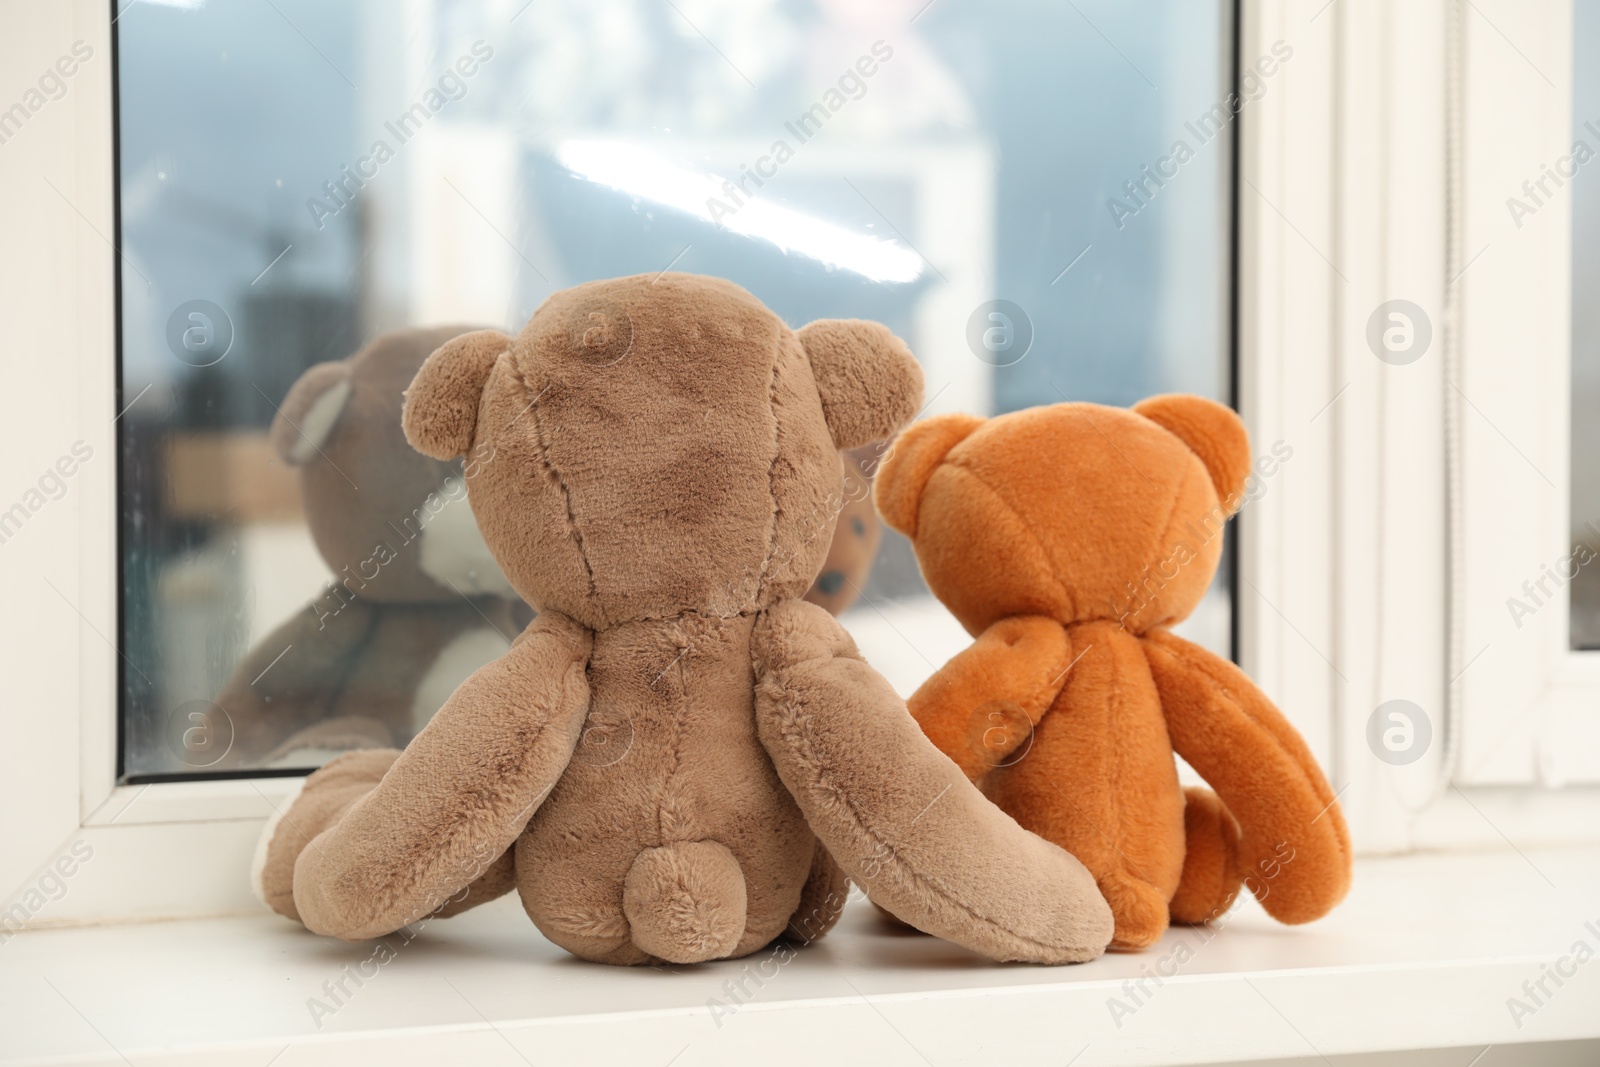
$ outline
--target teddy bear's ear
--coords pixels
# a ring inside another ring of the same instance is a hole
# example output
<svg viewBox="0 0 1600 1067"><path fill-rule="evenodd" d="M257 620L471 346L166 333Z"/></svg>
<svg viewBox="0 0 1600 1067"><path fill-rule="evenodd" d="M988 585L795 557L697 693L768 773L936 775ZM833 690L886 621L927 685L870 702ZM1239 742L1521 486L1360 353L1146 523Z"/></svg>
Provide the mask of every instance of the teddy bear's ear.
<svg viewBox="0 0 1600 1067"><path fill-rule="evenodd" d="M1247 431L1240 417L1229 407L1208 399L1188 394L1168 394L1149 398L1134 405L1133 410L1168 430L1185 443L1204 462L1220 500L1232 511L1241 503L1246 481L1251 470L1251 457Z"/></svg>
<svg viewBox="0 0 1600 1067"><path fill-rule="evenodd" d="M910 538L915 538L918 515L923 494L929 480L951 450L986 421L974 415L956 412L937 415L914 423L897 437L882 460L874 481L874 502L888 525Z"/></svg>
<svg viewBox="0 0 1600 1067"><path fill-rule="evenodd" d="M889 438L915 415L922 401L923 372L906 345L882 324L860 320L816 320L796 332L809 359L822 402L825 418L836 447L844 451Z"/></svg>
<svg viewBox="0 0 1600 1067"><path fill-rule="evenodd" d="M304 464L321 451L341 417L352 392L349 366L341 361L313 365L295 382L277 410L269 431L269 441L280 458L292 467Z"/></svg>
<svg viewBox="0 0 1600 1067"><path fill-rule="evenodd" d="M481 330L456 337L429 355L406 391L402 419L405 436L416 450L435 459L450 460L465 454L473 445L480 397L494 363L511 346L511 338L498 330Z"/></svg>

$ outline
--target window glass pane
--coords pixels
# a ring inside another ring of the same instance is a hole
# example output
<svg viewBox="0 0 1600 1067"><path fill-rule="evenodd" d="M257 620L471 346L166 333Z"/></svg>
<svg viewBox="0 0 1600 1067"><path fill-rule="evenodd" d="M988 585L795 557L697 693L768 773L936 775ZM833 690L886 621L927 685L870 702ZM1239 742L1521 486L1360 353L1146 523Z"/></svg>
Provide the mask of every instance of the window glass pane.
<svg viewBox="0 0 1600 1067"><path fill-rule="evenodd" d="M1591 296L1600 286L1600 191L1592 180L1571 181L1573 221L1572 250L1571 537L1573 545L1587 545L1591 552L1600 552L1600 468L1593 460L1600 452L1600 310ZM1593 126L1600 123L1600 72L1589 59L1591 45L1600 46L1600 8L1593 4L1581 3L1573 5L1575 62L1573 66L1574 89L1573 138L1595 150ZM1570 646L1575 649L1600 649L1600 567L1579 567L1570 584Z"/></svg>
<svg viewBox="0 0 1600 1067"><path fill-rule="evenodd" d="M397 434L399 390L436 336L416 328L519 327L550 292L592 278L674 269L728 276L796 325L817 317L876 318L906 339L926 368L930 409L996 413L1066 399L1122 404L1175 389L1229 398L1231 3L1002 0L979 6L921 0L493 0L391 4L290 0L244 5L150 0L118 18L122 293L122 532L125 649L124 772L130 776L314 765L351 744L403 744L466 672L497 654L530 614L478 548L456 469L420 460ZM886 532L860 596L844 616L870 659L905 693L969 640L924 588L908 544ZM1186 632L1227 653L1231 612L1224 574Z"/></svg>

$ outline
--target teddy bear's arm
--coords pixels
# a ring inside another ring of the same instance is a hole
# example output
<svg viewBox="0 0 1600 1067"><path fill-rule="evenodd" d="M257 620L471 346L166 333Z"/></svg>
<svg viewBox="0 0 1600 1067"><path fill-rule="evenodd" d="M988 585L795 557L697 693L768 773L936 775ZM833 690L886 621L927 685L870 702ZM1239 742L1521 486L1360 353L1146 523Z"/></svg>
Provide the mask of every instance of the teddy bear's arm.
<svg viewBox="0 0 1600 1067"><path fill-rule="evenodd" d="M1173 746L1214 788L1242 827L1239 858L1248 886L1271 916L1288 923L1306 922L1322 916L1345 896L1351 877L1351 848L1347 829L1334 792L1301 737L1277 709L1242 671L1209 651L1160 629L1143 638L1147 655L1161 699Z"/></svg>
<svg viewBox="0 0 1600 1067"><path fill-rule="evenodd" d="M994 623L971 645L934 674L907 700L907 707L928 738L974 782L1007 759L1030 737L1032 730L1060 692L1073 657L1071 638L1058 622L1041 616L1017 616Z"/></svg>
<svg viewBox="0 0 1600 1067"><path fill-rule="evenodd" d="M753 649L757 680L756 707L759 736L787 789L840 867L877 902L908 923L996 959L1052 963L1083 961L1099 956L1112 936L1112 916L1087 869L1067 853L1027 831L989 802L924 735L887 682L862 660L849 635L821 607L789 600L766 611L757 622Z"/></svg>
<svg viewBox="0 0 1600 1067"><path fill-rule="evenodd" d="M293 900L301 919L312 931L354 941L379 936L448 905L453 895L479 877L505 853L561 776L579 739L589 700L586 670L592 639L588 631L551 610L539 615L505 656L481 668L462 684L372 790L300 853L293 872ZM309 785L284 818L288 822L312 793Z"/></svg>

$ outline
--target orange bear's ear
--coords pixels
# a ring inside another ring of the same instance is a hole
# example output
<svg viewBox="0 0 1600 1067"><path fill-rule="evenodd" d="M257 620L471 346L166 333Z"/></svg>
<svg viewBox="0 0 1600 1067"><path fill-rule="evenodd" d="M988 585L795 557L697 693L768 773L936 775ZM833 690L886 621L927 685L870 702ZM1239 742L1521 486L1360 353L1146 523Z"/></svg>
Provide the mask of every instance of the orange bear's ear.
<svg viewBox="0 0 1600 1067"><path fill-rule="evenodd" d="M796 332L809 360L822 402L825 419L837 449L847 450L887 439L914 417L922 401L923 376L919 365L905 344L884 325L864 320L816 320Z"/></svg>
<svg viewBox="0 0 1600 1067"><path fill-rule="evenodd" d="M1149 398L1134 405L1133 411L1153 421L1178 437L1201 459L1208 471L1219 498L1232 514L1240 505L1251 468L1251 457L1247 431L1241 419L1231 408L1206 398L1185 394L1167 394Z"/></svg>
<svg viewBox="0 0 1600 1067"><path fill-rule="evenodd" d="M875 504L888 525L910 538L915 538L918 515L923 494L929 480L951 450L986 421L967 413L946 413L916 422L898 436L882 460L874 482Z"/></svg>
<svg viewBox="0 0 1600 1067"><path fill-rule="evenodd" d="M296 381L277 410L269 431L269 441L281 459L292 467L302 465L320 453L343 413L352 392L349 366L343 362L329 362L311 366Z"/></svg>
<svg viewBox="0 0 1600 1067"><path fill-rule="evenodd" d="M480 396L496 360L510 348L511 338L497 330L483 330L462 335L447 342L428 357L406 391L402 419L405 436L416 450L435 459L448 460L465 454L473 446Z"/></svg>

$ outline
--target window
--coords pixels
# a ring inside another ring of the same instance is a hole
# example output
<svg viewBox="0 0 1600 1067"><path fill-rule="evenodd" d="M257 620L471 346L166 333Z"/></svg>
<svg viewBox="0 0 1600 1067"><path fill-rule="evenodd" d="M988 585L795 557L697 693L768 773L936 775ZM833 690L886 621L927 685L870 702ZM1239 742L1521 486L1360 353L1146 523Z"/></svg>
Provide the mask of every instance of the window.
<svg viewBox="0 0 1600 1067"><path fill-rule="evenodd" d="M1576 181L1578 170L1600 150L1600 139L1593 131L1600 126L1600 70L1575 59L1573 69L1572 146L1584 145L1585 161L1577 161L1578 151L1557 173L1557 179L1572 182L1572 255L1571 348L1571 535L1575 559L1562 567L1561 579L1570 581L1570 649L1600 651L1600 567L1591 566L1600 550L1600 469L1590 459L1600 454L1600 329L1600 308L1584 296L1600 290L1600 186L1593 180ZM1600 43L1600 12L1593 4L1577 3L1573 9L1573 56L1584 56Z"/></svg>
<svg viewBox="0 0 1600 1067"><path fill-rule="evenodd" d="M1232 4L1008 1L977 8L919 0L646 4L641 0L421 3L378 17L362 5L283 0L271 5L140 2L116 18L121 389L118 449L122 637L120 777L133 783L229 773L302 773L348 743L403 744L465 673L498 653L528 610L494 582L491 564L438 581L403 562L365 581L369 541L427 536L466 511L453 471L422 464L392 435L363 452L286 456L273 446L273 420L288 420L307 441L316 410L292 407L290 389L316 365L343 359L389 330L453 323L518 328L551 291L591 278L675 269L729 276L792 322L849 315L887 322L924 362L930 409L996 413L1070 398L1125 405L1151 393L1181 390L1232 399ZM870 660L906 693L967 640L922 584L908 545L890 532L848 622ZM1188 625L1191 636L1226 654L1232 646L1229 572ZM336 468L303 495L296 463ZM405 485L375 515L367 482ZM296 728L255 729L276 715Z"/></svg>
<svg viewBox="0 0 1600 1067"><path fill-rule="evenodd" d="M18 402L1 422L0 578L27 609L0 615L0 670L11 715L0 761L13 803L0 806L0 883L15 887L80 837L96 854L42 921L213 913L253 908L242 876L263 820L318 753L276 768L215 765L210 705L229 680L272 679L293 655L265 640L283 623L306 616L333 577L269 429L291 385L311 364L343 358L386 330L422 324L518 324L549 289L604 275L676 267L733 276L795 323L823 314L888 321L926 361L934 408L991 411L1068 396L1121 404L1167 387L1231 396L1230 335L1237 333L1237 402L1260 452L1282 441L1294 456L1239 518L1234 566L1190 631L1224 651L1235 619L1238 659L1303 734L1339 791L1360 851L1592 839L1600 818L1600 654L1583 634L1589 565L1536 606L1523 590L1571 555L1595 507L1585 481L1593 336L1586 323L1589 163L1522 217L1506 201L1593 136L1582 52L1594 20L1571 4L1243 5L1235 50L1227 5L1047 3L860 5L422 3L381 19L344 4L90 3L0 14L0 51L15 70L55 71L0 130L0 186L13 206L5 291L22 314L0 317ZM890 538L848 623L873 661L905 690L965 639L922 591L904 547ZM764 182L718 219L643 179L754 168L880 39L893 49ZM1375 309L1406 299L1432 320L1432 346L1409 364L1379 359L1365 337ZM1415 704L1431 725L1413 763L1383 760L1367 734L1375 711L1393 699ZM1241 59L1239 118L1218 124L1234 50ZM1237 229L1237 328L1230 331L1230 232ZM772 225L806 217L802 242ZM994 299L1026 312L990 319ZM646 150L660 166L618 166ZM405 143L385 130L409 113Z"/></svg>
<svg viewBox="0 0 1600 1067"><path fill-rule="evenodd" d="M1597 203L1593 177L1583 163L1600 145L1591 127L1600 115L1597 81L1581 58L1600 28L1590 4L1552 4L1513 35L1520 56L1495 32L1515 10L1490 7L1468 19L1466 65L1475 72L1464 95L1465 213L1462 265L1484 250L1462 275L1461 369L1453 390L1460 423L1463 571L1459 602L1463 635L1457 664L1462 718L1455 781L1477 785L1534 785L1553 791L1600 782L1600 655L1595 653L1593 547L1600 544L1591 525L1600 518L1590 455L1594 444L1596 344L1589 294L1596 279L1591 245Z"/></svg>

